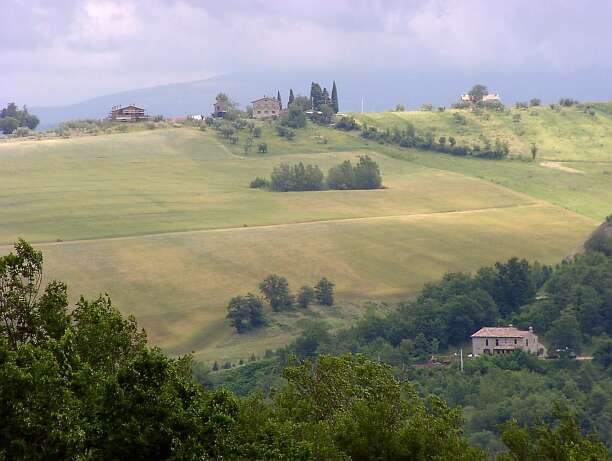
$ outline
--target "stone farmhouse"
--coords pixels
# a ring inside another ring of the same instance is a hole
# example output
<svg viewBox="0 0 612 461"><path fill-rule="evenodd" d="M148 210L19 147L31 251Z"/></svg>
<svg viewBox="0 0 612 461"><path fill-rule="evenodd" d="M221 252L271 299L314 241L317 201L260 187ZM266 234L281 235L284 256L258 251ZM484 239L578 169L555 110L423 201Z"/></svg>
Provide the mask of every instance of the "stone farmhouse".
<svg viewBox="0 0 612 461"><path fill-rule="evenodd" d="M276 97L271 97L265 96L262 98L251 102L253 109L253 118L258 119L273 118L277 118L281 113L281 105Z"/></svg>
<svg viewBox="0 0 612 461"><path fill-rule="evenodd" d="M528 331L520 330L511 325L507 327L486 327L482 328L472 335L472 352L473 356L489 355L495 355L513 352L518 349L540 356L546 355L546 349L539 341L537 335L534 334L532 326Z"/></svg>
<svg viewBox="0 0 612 461"><path fill-rule="evenodd" d="M117 106L112 107L108 118L112 121L121 122L135 122L139 121L148 120L149 117L146 115L145 110L134 105L129 105L125 107Z"/></svg>

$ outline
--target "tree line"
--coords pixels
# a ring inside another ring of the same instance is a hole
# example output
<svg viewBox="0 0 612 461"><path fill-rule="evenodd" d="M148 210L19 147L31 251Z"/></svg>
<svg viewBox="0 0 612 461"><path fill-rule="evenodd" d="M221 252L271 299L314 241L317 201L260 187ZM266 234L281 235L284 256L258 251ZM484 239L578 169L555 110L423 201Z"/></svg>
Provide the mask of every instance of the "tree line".
<svg viewBox="0 0 612 461"><path fill-rule="evenodd" d="M437 140L433 132L429 131L423 134L419 133L412 124L408 123L406 127L402 129L396 128L392 130L388 129L382 130L364 124L361 130L361 138L368 139L384 144L388 143L407 148L416 148L454 155L493 159L503 159L509 155L509 147L507 141L496 138L493 144L489 139L484 139L483 144L475 143L471 145L459 145L453 136L439 136ZM336 127L344 130L357 128L356 122L349 120L341 121Z"/></svg>
<svg viewBox="0 0 612 461"><path fill-rule="evenodd" d="M259 285L259 290L263 297L269 304L271 310L276 312L292 310L296 305L306 310L313 302L323 306L332 306L334 302L334 284L323 276L314 287L305 285L301 287L297 296L291 293L288 281L285 277L275 274L269 274ZM264 309L263 300L251 292L243 296L232 297L227 307L228 313L226 317L230 321L230 325L236 329L237 333L242 333L267 324Z"/></svg>
<svg viewBox="0 0 612 461"><path fill-rule="evenodd" d="M35 115L30 114L26 106L21 109L18 108L15 103L10 103L0 111L0 130L4 134L11 134L20 128L26 129L26 131L35 129L39 123L39 119Z"/></svg>
<svg viewBox="0 0 612 461"><path fill-rule="evenodd" d="M330 168L326 179L323 173L317 165L305 165L301 162L293 165L282 163L274 168L269 180L259 177L253 180L250 185L251 188L266 188L278 192L301 191L318 191L326 189L341 190L354 190L379 189L383 187L382 178L378 164L367 155L361 155L356 165L352 164L350 160L346 160L340 164Z"/></svg>

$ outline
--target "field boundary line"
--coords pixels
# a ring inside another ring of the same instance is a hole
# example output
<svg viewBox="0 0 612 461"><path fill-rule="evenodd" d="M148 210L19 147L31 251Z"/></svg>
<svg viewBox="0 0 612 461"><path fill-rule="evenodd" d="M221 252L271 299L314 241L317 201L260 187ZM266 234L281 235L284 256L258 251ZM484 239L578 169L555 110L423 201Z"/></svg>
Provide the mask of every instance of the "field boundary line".
<svg viewBox="0 0 612 461"><path fill-rule="evenodd" d="M200 229L150 233L130 235L57 241L31 241L32 244L42 246L57 246L112 241L121 241L153 238L158 237L162 238L175 236L208 233L216 233L242 231L247 232L265 229L284 228L296 226L304 226L318 224L335 224L355 222L380 221L387 219L417 219L431 217L486 213L487 212L514 209L541 208L554 208L565 211L570 211L545 202L534 202L525 204L490 207L462 210L443 210L424 213L413 213L394 215L372 216L332 219L322 219L307 221L300 221L292 223L267 224L248 226L239 226L220 228ZM11 249L13 244L1 244L0 249ZM595 222L597 221L582 215L577 215L584 219Z"/></svg>

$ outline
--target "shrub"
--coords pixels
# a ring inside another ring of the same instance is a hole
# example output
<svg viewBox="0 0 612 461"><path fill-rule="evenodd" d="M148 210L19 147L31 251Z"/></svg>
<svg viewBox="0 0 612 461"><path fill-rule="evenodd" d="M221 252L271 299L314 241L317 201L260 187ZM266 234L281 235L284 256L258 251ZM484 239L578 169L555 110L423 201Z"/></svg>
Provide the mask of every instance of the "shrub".
<svg viewBox="0 0 612 461"><path fill-rule="evenodd" d="M31 134L31 130L29 128L22 126L17 128L13 131L13 135L16 137L26 137L30 135Z"/></svg>
<svg viewBox="0 0 612 461"><path fill-rule="evenodd" d="M270 185L269 181L264 178L258 177L257 176L250 184L250 188L255 188L259 189L268 188Z"/></svg>
<svg viewBox="0 0 612 461"><path fill-rule="evenodd" d="M292 104L289 108L287 112L281 119L281 125L296 129L306 126L306 116L300 107Z"/></svg>
<svg viewBox="0 0 612 461"><path fill-rule="evenodd" d="M467 119L464 114L454 113L453 116L453 122L460 125L463 125L467 124Z"/></svg>
<svg viewBox="0 0 612 461"><path fill-rule="evenodd" d="M278 125L276 129L278 136L286 138L288 140L293 140L295 136L295 132L292 130L281 125Z"/></svg>
<svg viewBox="0 0 612 461"><path fill-rule="evenodd" d="M344 116L336 123L335 127L338 129L345 131L350 131L354 130L358 128L357 124L354 118Z"/></svg>

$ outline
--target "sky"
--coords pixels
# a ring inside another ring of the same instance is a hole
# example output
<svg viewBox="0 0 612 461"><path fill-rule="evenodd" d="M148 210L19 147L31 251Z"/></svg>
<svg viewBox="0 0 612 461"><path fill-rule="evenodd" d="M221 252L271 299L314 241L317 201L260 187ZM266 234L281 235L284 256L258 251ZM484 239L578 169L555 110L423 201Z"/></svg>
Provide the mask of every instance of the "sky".
<svg viewBox="0 0 612 461"><path fill-rule="evenodd" d="M451 84L456 76L512 75L517 84L528 88L531 80L543 75L552 82L565 80L585 86L581 91L593 99L612 98L612 0L418 0L221 0L0 0L0 104L10 101L36 106L69 104L113 92L234 73L265 72L322 73L362 76L368 73L435 81L441 86ZM511 86L512 79L506 79L503 86Z"/></svg>

